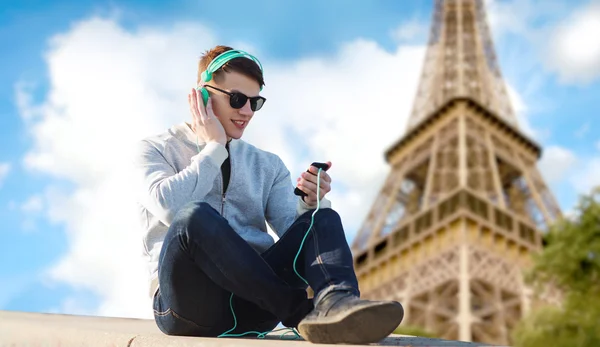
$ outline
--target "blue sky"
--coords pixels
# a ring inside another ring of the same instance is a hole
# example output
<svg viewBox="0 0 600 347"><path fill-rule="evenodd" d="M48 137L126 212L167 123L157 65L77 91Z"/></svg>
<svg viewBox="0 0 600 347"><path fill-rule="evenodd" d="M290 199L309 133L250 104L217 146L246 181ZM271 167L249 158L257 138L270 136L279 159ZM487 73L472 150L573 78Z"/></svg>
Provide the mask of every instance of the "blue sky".
<svg viewBox="0 0 600 347"><path fill-rule="evenodd" d="M359 210L358 217L347 219L348 233L353 234L370 201L384 178L385 168L379 153L402 133L418 77L433 1L361 1L349 6L347 1L302 1L300 6L278 1L228 1L226 10L215 1L148 1L22 1L17 4L3 4L0 13L0 40L4 47L0 63L0 120L0 215L2 219L0 255L0 309L139 316L143 302L119 310L134 292L120 294L119 280L108 280L137 235L122 236L133 221L120 219L114 210L116 168L107 152L118 150L112 137L125 141L187 119L186 109L170 93L187 92L187 84L194 80L194 59L216 42L251 47L265 65L272 110L289 110L291 104L312 100L284 115L266 112L265 119L285 135L274 135L267 141L256 132L248 134L266 147L278 150L294 172L325 153L338 159L334 179L339 176L339 206L348 216ZM600 18L599 1L493 1L487 1L499 64L512 91L522 126L546 149L540 167L564 212L572 209L578 195L600 182L600 120L600 56L596 20ZM335 93L373 95L369 108L332 106ZM344 133L331 134L303 123L304 113L323 116L315 121L343 124ZM379 170L374 173L365 168L350 169L357 155L372 157ZM374 112L395 126L379 131L384 121L373 118L374 124L366 127L359 122L364 112ZM396 108L374 94L375 89L401 96ZM342 149L351 135L361 137L356 151ZM298 148L288 138L303 139L308 132L314 141ZM127 92L139 85L147 89L141 94ZM161 44L173 50L165 56ZM127 278L132 272L123 272L117 278ZM110 244L118 248L111 256ZM346 90L354 82L359 86Z"/></svg>

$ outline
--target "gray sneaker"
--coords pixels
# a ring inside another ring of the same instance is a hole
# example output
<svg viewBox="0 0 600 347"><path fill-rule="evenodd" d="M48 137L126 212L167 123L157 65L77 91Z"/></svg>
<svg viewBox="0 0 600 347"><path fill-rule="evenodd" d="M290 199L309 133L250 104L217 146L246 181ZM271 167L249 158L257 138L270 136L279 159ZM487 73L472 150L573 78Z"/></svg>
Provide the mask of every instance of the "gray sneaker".
<svg viewBox="0 0 600 347"><path fill-rule="evenodd" d="M325 296L316 306L298 325L298 331L304 339L314 343L334 344L338 343L355 344L365 344L378 342L391 334L399 325L403 319L404 313L402 305L395 301L377 301L363 300L350 292L342 291L333 291Z"/></svg>

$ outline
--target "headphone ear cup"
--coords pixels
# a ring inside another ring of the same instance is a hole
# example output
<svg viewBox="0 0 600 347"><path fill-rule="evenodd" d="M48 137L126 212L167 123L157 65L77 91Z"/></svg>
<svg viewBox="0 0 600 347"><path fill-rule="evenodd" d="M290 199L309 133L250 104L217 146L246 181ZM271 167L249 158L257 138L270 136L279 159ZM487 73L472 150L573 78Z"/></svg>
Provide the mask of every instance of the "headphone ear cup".
<svg viewBox="0 0 600 347"><path fill-rule="evenodd" d="M206 70L201 73L201 79L203 82L207 82L211 80L212 76L212 74Z"/></svg>
<svg viewBox="0 0 600 347"><path fill-rule="evenodd" d="M206 107L208 102L209 96L208 90L204 87L203 87L200 89L204 105Z"/></svg>

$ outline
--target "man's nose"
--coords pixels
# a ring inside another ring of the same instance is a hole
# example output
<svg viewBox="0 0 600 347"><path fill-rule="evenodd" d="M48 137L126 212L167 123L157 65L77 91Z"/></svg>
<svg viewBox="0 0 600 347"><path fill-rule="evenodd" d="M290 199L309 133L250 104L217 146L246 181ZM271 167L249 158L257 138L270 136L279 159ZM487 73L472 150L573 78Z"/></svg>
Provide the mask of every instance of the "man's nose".
<svg viewBox="0 0 600 347"><path fill-rule="evenodd" d="M239 110L239 112L241 115L252 116L253 114L250 103L250 100L247 100L247 101L243 107Z"/></svg>

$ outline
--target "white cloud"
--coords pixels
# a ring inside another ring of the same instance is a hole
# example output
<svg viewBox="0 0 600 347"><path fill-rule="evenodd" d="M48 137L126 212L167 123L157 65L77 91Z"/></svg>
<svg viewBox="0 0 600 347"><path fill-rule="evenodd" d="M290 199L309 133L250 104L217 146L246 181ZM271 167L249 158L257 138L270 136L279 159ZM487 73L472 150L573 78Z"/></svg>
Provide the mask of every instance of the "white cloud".
<svg viewBox="0 0 600 347"><path fill-rule="evenodd" d="M512 105L515 110L520 128L528 135L537 141L542 143L549 139L551 134L542 118L554 109L556 100L548 98L545 91L548 85L549 74L540 68L540 61L546 59L544 52L544 46L547 42L554 24L572 6L571 2L563 0L484 0L487 12L487 16L498 60L505 80Z"/></svg>
<svg viewBox="0 0 600 347"><path fill-rule="evenodd" d="M35 231L37 228L36 220L44 209L44 202L43 198L41 194L36 194L25 201L20 207L22 212L24 212L24 219L21 223L21 231L26 233Z"/></svg>
<svg viewBox="0 0 600 347"><path fill-rule="evenodd" d="M600 77L600 1L593 1L578 9L570 16L559 24L554 31L552 37L547 41L549 46L546 56L549 67L556 72L562 82L586 84Z"/></svg>
<svg viewBox="0 0 600 347"><path fill-rule="evenodd" d="M571 151L569 149L558 146L550 146L544 149L542 157L538 165L541 172L548 184L556 183L564 179L567 174L573 169L573 167L577 162L577 156Z"/></svg>
<svg viewBox="0 0 600 347"><path fill-rule="evenodd" d="M95 18L77 24L66 34L53 38L50 51L46 55L51 89L42 105L32 105L26 83L19 86L20 108L35 143L24 160L28 167L68 180L76 186L73 191L50 186L44 193L44 200L48 202L48 216L52 222L64 223L69 240L70 250L50 271L54 279L78 287L90 289L100 296L101 304L94 313L101 315L147 317L151 315L150 304L147 294L145 265L141 259L141 236L136 210L128 183L130 173L127 169L133 143L150 134L161 132L173 124L190 119L186 96L195 79L197 58L203 50L217 43L213 34L201 25L183 24L166 29L143 28L133 32L127 31L114 22ZM359 40L347 44L333 57L326 59L308 59L292 62L264 61L268 86L264 92L269 102L254 119L244 139L281 156L295 177L313 161L333 161L331 172L336 190L331 193L334 206L342 215L347 232L353 233L364 217L387 171L382 152L402 134L415 92L424 52L423 46L406 46L389 53L372 42ZM67 302L60 310L73 308L72 302Z"/></svg>
<svg viewBox="0 0 600 347"><path fill-rule="evenodd" d="M9 163L0 163L0 188L8 175L11 169L11 164Z"/></svg>
<svg viewBox="0 0 600 347"><path fill-rule="evenodd" d="M485 0L484 2L487 12L487 17L491 32L494 37L499 37L509 33L525 34L528 32L527 27L527 20L531 15L531 6L529 1L512 1Z"/></svg>
<svg viewBox="0 0 600 347"><path fill-rule="evenodd" d="M201 48L213 45L212 34L202 26L183 24L162 31L150 28L142 28L135 32L128 32L110 20L92 19L77 24L66 34L53 38L46 56L51 88L43 105L31 105L26 84L21 84L20 107L35 144L24 159L28 168L45 172L73 183L76 188L73 192L52 186L44 193L48 202L48 216L52 222L64 223L69 239L70 250L51 271L54 279L93 290L101 299L102 303L96 313L102 315L133 316L149 316L151 306L147 297L145 266L141 258L141 242L135 207L127 182L130 173L127 169L134 142L147 135L161 131L176 122L187 119L186 95L189 88L195 84L195 64Z"/></svg>
<svg viewBox="0 0 600 347"><path fill-rule="evenodd" d="M92 308L89 307L90 305L88 301L84 299L75 296L66 298L58 307L53 307L47 310L46 309L46 313L55 314L65 314L76 315L91 316L96 315L96 311Z"/></svg>
<svg viewBox="0 0 600 347"><path fill-rule="evenodd" d="M21 205L21 210L25 212L32 213L36 213L42 211L44 206L43 200L41 195L36 195L32 196L26 201Z"/></svg>
<svg viewBox="0 0 600 347"><path fill-rule="evenodd" d="M488 22L495 39L507 35L516 35L534 44L547 33L550 24L558 18L562 18L562 14L569 10L572 6L572 2L567 0L484 0ZM541 23L540 19L545 19Z"/></svg>
<svg viewBox="0 0 600 347"><path fill-rule="evenodd" d="M405 22L404 22L394 29L390 31L390 35L396 42L403 43L407 41L414 42L418 40L424 43L427 38L428 32L431 23L427 22L414 18Z"/></svg>
<svg viewBox="0 0 600 347"><path fill-rule="evenodd" d="M600 187L600 154L596 153L594 155L590 156L584 160L581 160L582 164L581 166L577 167L577 172L573 174L570 180L571 183L578 193L583 194L589 194L593 188ZM596 150L600 152L600 140L595 143Z"/></svg>
<svg viewBox="0 0 600 347"><path fill-rule="evenodd" d="M515 115L519 129L523 131L527 135L538 140L542 138L544 134L540 129L536 129L532 126L528 116L528 112L529 110L527 105L523 98L509 82L505 82L507 93Z"/></svg>
<svg viewBox="0 0 600 347"><path fill-rule="evenodd" d="M594 157L586 161L582 169L572 176L571 180L571 184L574 186L578 193L586 194L590 193L592 188L600 186L600 175L598 174L600 171L600 157Z"/></svg>
<svg viewBox="0 0 600 347"><path fill-rule="evenodd" d="M14 86L15 96L15 102L18 110L21 117L24 121L28 122L36 120L35 116L36 117L43 115L43 105L37 106L33 106L33 99L32 95L28 91L35 88L37 86L35 83L22 81L18 81Z"/></svg>
<svg viewBox="0 0 600 347"><path fill-rule="evenodd" d="M598 152L593 152L585 156L578 154L567 148L558 146L550 146L545 148L541 159L538 166L547 183L551 186L554 185L558 186L562 182L569 184L575 192L575 195L580 194L589 194L592 188L600 186L600 156ZM597 150L600 151L600 140L596 145Z"/></svg>

